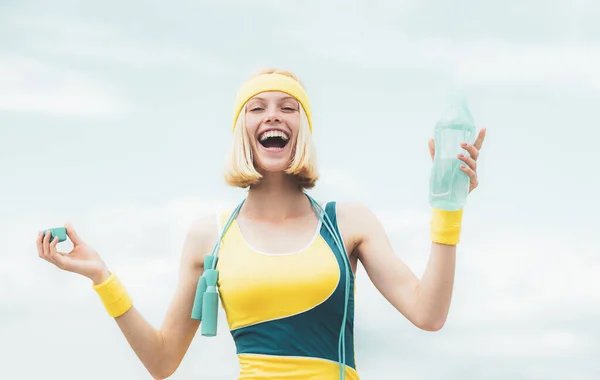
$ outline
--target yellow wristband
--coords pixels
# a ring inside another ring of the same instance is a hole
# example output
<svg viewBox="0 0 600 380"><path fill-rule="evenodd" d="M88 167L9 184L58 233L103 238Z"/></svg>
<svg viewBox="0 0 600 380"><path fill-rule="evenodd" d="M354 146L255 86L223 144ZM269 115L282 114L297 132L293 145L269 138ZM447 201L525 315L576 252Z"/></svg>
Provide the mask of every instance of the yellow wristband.
<svg viewBox="0 0 600 380"><path fill-rule="evenodd" d="M434 208L432 210L432 216L430 224L430 228L431 240L436 243L450 245L457 245L460 238L462 217L464 213L462 209L455 211L447 211Z"/></svg>
<svg viewBox="0 0 600 380"><path fill-rule="evenodd" d="M112 317L116 317L120 316L129 310L133 305L133 301L120 281L112 272L107 279L101 283L92 285L94 289L100 297L101 300L108 313Z"/></svg>

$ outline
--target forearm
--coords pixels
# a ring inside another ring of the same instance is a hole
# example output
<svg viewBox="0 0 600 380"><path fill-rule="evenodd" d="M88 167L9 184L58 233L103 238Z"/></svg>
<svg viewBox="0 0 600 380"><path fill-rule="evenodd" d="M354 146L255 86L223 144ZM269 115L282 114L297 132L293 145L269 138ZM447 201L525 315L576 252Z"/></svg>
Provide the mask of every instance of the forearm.
<svg viewBox="0 0 600 380"><path fill-rule="evenodd" d="M130 298L125 289L116 276L109 277L110 273L105 269L98 277L93 278L94 286L106 308L110 316L114 318L129 344L135 353L152 376L156 379L162 379L167 377L169 372L169 357L167 348L161 332L157 330L147 321L143 317L139 311L134 307Z"/></svg>
<svg viewBox="0 0 600 380"><path fill-rule="evenodd" d="M463 210L453 211L446 211L433 208L430 228L432 244L429 261L424 274L416 291L417 312L424 329L438 331L445 323L450 306L455 274L456 246L459 241L462 225Z"/></svg>
<svg viewBox="0 0 600 380"><path fill-rule="evenodd" d="M455 275L456 249L455 245L440 244L433 242L431 246L431 251L429 260L426 269L416 290L416 313L419 317L419 324L423 329L434 331L439 330L445 323L450 307Z"/></svg>
<svg viewBox="0 0 600 380"><path fill-rule="evenodd" d="M135 307L131 307L124 315L114 318L132 349L145 367L154 379L163 379L169 376L173 372L169 367L170 360L167 348L161 332L155 329L141 314Z"/></svg>

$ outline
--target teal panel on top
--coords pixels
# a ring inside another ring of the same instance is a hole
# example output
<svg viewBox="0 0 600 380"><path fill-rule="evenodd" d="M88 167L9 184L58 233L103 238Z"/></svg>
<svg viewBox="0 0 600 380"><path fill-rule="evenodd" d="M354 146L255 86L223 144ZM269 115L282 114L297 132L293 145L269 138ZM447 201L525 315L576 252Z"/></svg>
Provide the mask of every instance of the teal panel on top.
<svg viewBox="0 0 600 380"><path fill-rule="evenodd" d="M255 354L319 358L338 362L338 343L342 319L345 296L345 265L342 252L338 247L324 224L319 233L327 243L331 252L335 255L341 275L340 281L331 296L318 306L297 315L244 327L231 331L238 354ZM354 275L350 272L350 290L348 308L345 329L345 341L346 365L355 369L354 341L353 337L354 323ZM337 231L336 206L335 202L331 202L326 205L325 210Z"/></svg>

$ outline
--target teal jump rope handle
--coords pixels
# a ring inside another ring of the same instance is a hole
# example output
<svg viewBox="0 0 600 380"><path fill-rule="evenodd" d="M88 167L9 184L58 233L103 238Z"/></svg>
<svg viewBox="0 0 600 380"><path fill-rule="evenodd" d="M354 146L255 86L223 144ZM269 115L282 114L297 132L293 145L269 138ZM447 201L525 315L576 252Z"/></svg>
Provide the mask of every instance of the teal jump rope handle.
<svg viewBox="0 0 600 380"><path fill-rule="evenodd" d="M59 227L57 228L52 228L44 230L43 233L46 234L49 230L51 233L50 242L55 238L53 237L58 237L60 243L61 242L65 241L67 238L66 228L64 227Z"/></svg>
<svg viewBox="0 0 600 380"><path fill-rule="evenodd" d="M218 278L218 271L212 269L204 272L207 286L202 301L202 313L201 336L215 337L217 333L218 311L218 295L216 286Z"/></svg>
<svg viewBox="0 0 600 380"><path fill-rule="evenodd" d="M195 320L202 321L203 299L205 293L207 288L206 278L205 275L206 271L212 269L212 267L215 257L211 255L206 255L204 263L204 271L203 275L199 278L192 311L191 318Z"/></svg>
<svg viewBox="0 0 600 380"><path fill-rule="evenodd" d="M203 297L207 288L205 276L203 274L198 281L196 293L192 311L191 318L195 320L202 321L202 315Z"/></svg>

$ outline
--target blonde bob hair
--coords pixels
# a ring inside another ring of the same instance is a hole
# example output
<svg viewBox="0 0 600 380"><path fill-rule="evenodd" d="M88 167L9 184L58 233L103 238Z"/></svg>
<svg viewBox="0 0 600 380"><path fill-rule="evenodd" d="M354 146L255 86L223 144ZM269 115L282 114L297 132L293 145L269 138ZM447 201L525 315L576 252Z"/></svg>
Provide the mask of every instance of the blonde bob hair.
<svg viewBox="0 0 600 380"><path fill-rule="evenodd" d="M224 176L227 183L231 186L245 188L259 183L262 176L255 168L249 136L247 132L245 120L246 106L244 105L236 122L230 147L224 167ZM314 187L319 177L316 164L316 152L306 113L300 103L299 111L300 117L300 126L290 165L285 171L288 175L294 176L301 187L305 189L309 189ZM266 70L254 75L273 74L281 74L292 78L300 83L296 76L286 71Z"/></svg>

